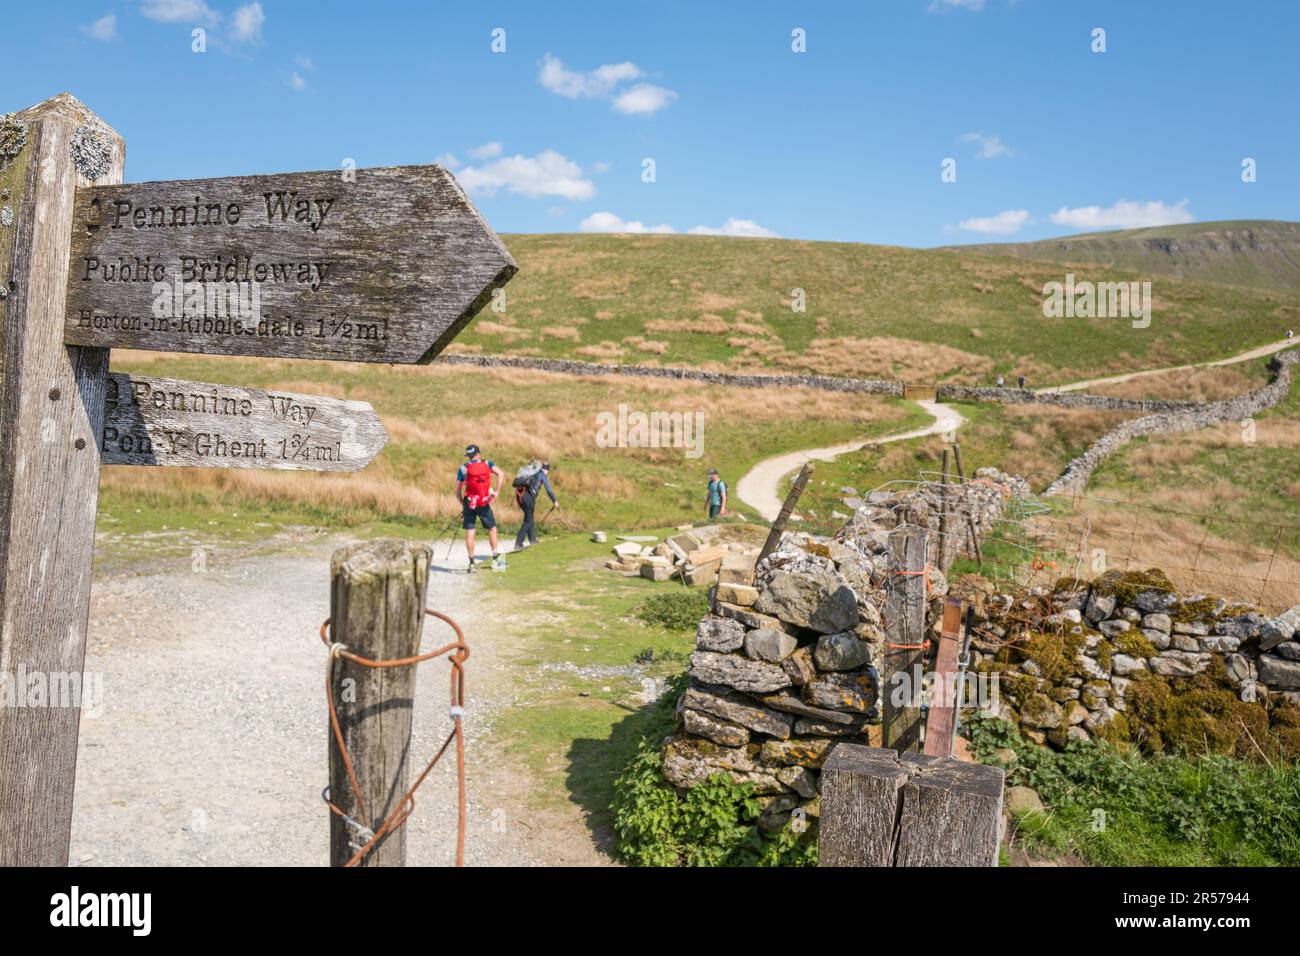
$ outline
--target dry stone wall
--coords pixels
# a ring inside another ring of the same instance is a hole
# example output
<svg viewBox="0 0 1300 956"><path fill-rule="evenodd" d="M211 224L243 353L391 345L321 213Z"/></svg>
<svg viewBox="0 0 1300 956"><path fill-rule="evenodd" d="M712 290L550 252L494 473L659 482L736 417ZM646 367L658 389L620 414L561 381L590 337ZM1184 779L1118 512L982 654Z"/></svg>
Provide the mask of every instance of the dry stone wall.
<svg viewBox="0 0 1300 956"><path fill-rule="evenodd" d="M1098 737L1114 743L1141 745L1157 751L1205 746L1245 756L1269 746L1283 753L1300 754L1300 604L1273 618L1251 607L1204 595L1179 596L1159 572L1105 574L1092 583L1049 593L1041 588L1021 595L999 594L983 604L973 640L971 666L977 674L998 675L995 700L983 702L986 713L1017 723L1023 733L1041 743L1062 747L1070 741Z"/></svg>
<svg viewBox="0 0 1300 956"><path fill-rule="evenodd" d="M875 493L833 540L818 542L787 533L778 549L755 566L723 563L709 613L700 621L689 665L690 684L678 702L678 726L663 748L663 773L674 786L687 789L719 773L752 785L765 806L760 825L779 829L794 812L817 817L820 768L836 742L870 743L870 726L879 722L879 665L888 611L887 590L894 579L888 536L903 514L912 515L938 535L937 514L923 496L909 487L893 495ZM1006 498L1004 489L1021 481L991 469L981 472L979 483L950 487L949 510L967 509L983 523L994 521ZM937 568L929 574L931 603L937 608L948 588Z"/></svg>
<svg viewBox="0 0 1300 956"><path fill-rule="evenodd" d="M1065 494L1082 489L1097 467L1119 448L1136 436L1196 430L1229 421L1241 421L1272 407L1286 397L1291 385L1291 366L1300 359L1300 349L1276 354L1269 365L1275 374L1269 384L1231 399L1160 412L1123 422L1094 443L1081 455L1070 462L1063 474L1047 488L1047 494Z"/></svg>

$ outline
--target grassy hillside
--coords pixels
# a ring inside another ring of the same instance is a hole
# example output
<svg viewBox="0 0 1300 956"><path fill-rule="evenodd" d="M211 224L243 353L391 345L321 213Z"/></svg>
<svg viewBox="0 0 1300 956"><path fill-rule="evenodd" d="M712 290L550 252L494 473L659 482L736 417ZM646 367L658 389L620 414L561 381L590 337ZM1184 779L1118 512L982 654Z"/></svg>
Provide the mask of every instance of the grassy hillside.
<svg viewBox="0 0 1300 956"><path fill-rule="evenodd" d="M964 256L972 253L1083 265L1099 265L1154 275L1201 280L1289 292L1300 292L1300 223L1268 220L1250 220L1197 223L1076 235L1033 242L972 245L948 248Z"/></svg>
<svg viewBox="0 0 1300 956"><path fill-rule="evenodd" d="M527 371L218 358L119 351L114 353L114 370L365 400L376 407L391 440L370 467L356 474L107 466L102 481L100 531L119 535L143 530L159 543L158 534L184 528L215 534L257 522L342 526L393 524L432 536L459 510L451 492L466 443L475 442L511 476L527 460L543 457L554 462L553 482L563 507L550 524L625 529L702 520L706 469L716 466L731 483L760 459L811 443L826 444L918 426L928 418L913 402L823 391L722 388L692 382L582 378ZM702 414L697 457L680 447L642 448L600 447L597 414L617 411L624 402L630 411ZM511 499L496 509L504 525L516 525L521 514Z"/></svg>
<svg viewBox="0 0 1300 956"><path fill-rule="evenodd" d="M895 377L913 381L987 381L998 374L1027 374L1031 383L1050 384L1101 374L1215 358L1280 338L1289 326L1300 325L1300 291L1249 288L1189 280L1157 281L1153 289L1155 308L1150 327L1136 330L1124 319L1046 319L1042 313L1043 285L1065 278L1061 264L1022 261L1009 256L838 243L689 236L599 235L512 235L504 238L522 270L508 287L505 313L483 312L460 337L452 350L578 358L613 362ZM1140 280L1151 273L1100 268L1088 273L1095 280ZM806 312L791 310L795 289L806 293Z"/></svg>

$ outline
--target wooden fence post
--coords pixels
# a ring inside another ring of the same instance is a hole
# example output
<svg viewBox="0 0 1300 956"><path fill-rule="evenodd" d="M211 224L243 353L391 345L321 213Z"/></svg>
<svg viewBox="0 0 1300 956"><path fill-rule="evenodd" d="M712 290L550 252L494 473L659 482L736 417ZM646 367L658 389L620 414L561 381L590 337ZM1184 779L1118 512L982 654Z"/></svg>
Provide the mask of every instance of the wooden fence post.
<svg viewBox="0 0 1300 956"><path fill-rule="evenodd" d="M788 494L777 517L774 521L768 536L755 562L756 564L761 561L779 546L780 540L789 519L812 473L813 467L812 462L808 462L803 465Z"/></svg>
<svg viewBox="0 0 1300 956"><path fill-rule="evenodd" d="M886 617L886 645L882 653L880 688L882 720L882 746L898 751L919 749L922 722L919 701L920 689L918 680L924 658L926 589L927 531L912 523L902 523L890 533L891 562L893 570L889 586L888 613ZM906 697L900 704L895 697Z"/></svg>
<svg viewBox="0 0 1300 956"><path fill-rule="evenodd" d="M338 658L331 674L331 692L362 800L359 807L332 729L329 733L329 765L330 799L350 818L373 833L393 811L408 788L410 745L415 682L415 667L371 668ZM333 554L331 568L331 639L359 656L378 661L410 657L419 652L431 548L392 538L344 547ZM330 813L330 865L344 866L370 838L337 814ZM406 838L404 825L385 836L358 866L403 866Z"/></svg>
<svg viewBox="0 0 1300 956"><path fill-rule="evenodd" d="M950 759L844 743L835 746L823 768L820 780L819 865L835 867L864 866L997 866L1001 829L1004 777L1002 769Z"/></svg>
<svg viewBox="0 0 1300 956"><path fill-rule="evenodd" d="M121 183L124 159L124 140L66 92L29 109L0 117L0 394L0 664L5 680L36 674L77 694L75 706L0 706L0 865L66 865L70 834L100 464L100 449L109 349L64 346L65 312L73 222L73 198L78 185Z"/></svg>

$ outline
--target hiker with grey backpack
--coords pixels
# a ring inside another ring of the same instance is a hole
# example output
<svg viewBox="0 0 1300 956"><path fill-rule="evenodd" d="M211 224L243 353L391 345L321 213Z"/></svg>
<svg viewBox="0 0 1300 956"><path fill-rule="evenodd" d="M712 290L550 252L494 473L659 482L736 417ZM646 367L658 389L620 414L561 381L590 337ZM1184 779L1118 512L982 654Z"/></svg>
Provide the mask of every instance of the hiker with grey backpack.
<svg viewBox="0 0 1300 956"><path fill-rule="evenodd" d="M549 482L548 478L550 467L548 462L534 461L520 469L512 483L516 493L516 500L524 516L515 541L515 550L518 551L536 544L537 536L535 517L535 506L540 493L544 489L552 502L553 508L559 508L558 502Z"/></svg>

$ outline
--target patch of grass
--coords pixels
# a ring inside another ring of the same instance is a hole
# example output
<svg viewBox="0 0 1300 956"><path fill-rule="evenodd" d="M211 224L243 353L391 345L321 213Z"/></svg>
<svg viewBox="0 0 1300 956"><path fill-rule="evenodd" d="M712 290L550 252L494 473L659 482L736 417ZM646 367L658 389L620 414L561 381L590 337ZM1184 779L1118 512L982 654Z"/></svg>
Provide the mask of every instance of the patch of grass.
<svg viewBox="0 0 1300 956"><path fill-rule="evenodd" d="M492 732L511 758L519 761L540 784L531 798L548 807L569 802L579 806L597 834L610 833L613 779L631 761L654 720L655 707L648 704L647 688L659 689L684 671L684 660L693 647L694 633L639 620L635 610L661 595L680 593L681 586L622 576L601 567L611 548L576 533L545 534L537 547L511 557L507 573L481 576L485 598L506 609L512 624L511 681L518 690L518 702L503 714Z"/></svg>
<svg viewBox="0 0 1300 956"><path fill-rule="evenodd" d="M1032 852L1073 854L1090 864L1112 866L1294 866L1300 863L1300 767L1290 763L1262 764L1218 755L1149 757L1120 751L1102 742L1071 742L1061 753L1026 741L1015 727L1003 721L977 718L964 724L977 760L1000 764L994 755L1001 748L1012 748L1017 758L1008 773L1007 784L1033 786L1045 804L1046 813L1031 812L1017 817L1016 839Z"/></svg>
<svg viewBox="0 0 1300 956"><path fill-rule="evenodd" d="M649 624L658 625L671 630L694 631L699 621L708 611L707 591L703 588L682 588L653 595L635 610L637 618Z"/></svg>
<svg viewBox="0 0 1300 956"><path fill-rule="evenodd" d="M702 519L707 468L716 466L731 483L758 460L811 443L831 444L886 430L908 419L909 407L898 400L807 390L752 390L664 380L622 380L446 366L390 367L360 364L228 359L123 352L115 366L121 371L361 399L373 404L391 435L388 445L365 471L353 475L230 469L152 469L111 466L104 469L101 511L126 525L137 509L180 510L195 514L245 512L285 522L347 527L385 522L414 529L441 525L459 510L453 495L455 473L466 442L477 442L508 476L533 457L553 462L552 482L564 508L547 523L591 527L610 525L633 528ZM702 414L704 426L694 458L683 448L618 448L598 445L598 416L624 404L633 410ZM495 509L504 527L515 526L521 515L508 490ZM747 509L736 500L732 506L743 516Z"/></svg>

